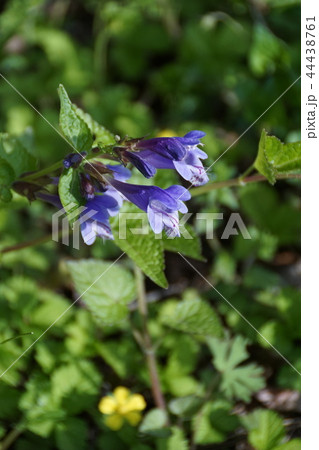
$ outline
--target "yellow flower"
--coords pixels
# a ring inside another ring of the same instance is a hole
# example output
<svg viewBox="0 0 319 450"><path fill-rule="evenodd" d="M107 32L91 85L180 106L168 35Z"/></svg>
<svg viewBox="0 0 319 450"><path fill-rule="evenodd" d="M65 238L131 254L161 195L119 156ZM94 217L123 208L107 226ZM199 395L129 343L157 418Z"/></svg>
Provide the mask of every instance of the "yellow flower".
<svg viewBox="0 0 319 450"><path fill-rule="evenodd" d="M175 137L176 135L176 134L173 130L169 129L164 129L162 130L157 133L157 137Z"/></svg>
<svg viewBox="0 0 319 450"><path fill-rule="evenodd" d="M119 386L113 391L113 395L106 396L101 399L98 407L101 413L107 415L105 422L108 427L113 430L119 430L122 426L125 419L131 426L136 426L140 421L142 417L141 412L147 406L143 396L139 394L133 394L125 387Z"/></svg>

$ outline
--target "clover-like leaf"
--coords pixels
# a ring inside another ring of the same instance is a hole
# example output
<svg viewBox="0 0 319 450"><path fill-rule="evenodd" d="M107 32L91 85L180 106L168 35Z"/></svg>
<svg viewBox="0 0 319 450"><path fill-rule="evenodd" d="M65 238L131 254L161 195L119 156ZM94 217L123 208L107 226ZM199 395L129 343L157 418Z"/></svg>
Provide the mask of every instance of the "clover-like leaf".
<svg viewBox="0 0 319 450"><path fill-rule="evenodd" d="M240 336L237 336L233 339L228 339L222 340L214 338L208 339L208 344L214 356L213 361L216 368L221 374L222 378L221 385L221 389L229 399L240 399L247 402L249 401L253 393L263 388L265 384L262 374L262 368L253 363L238 366L248 358L248 353L246 349L247 341Z"/></svg>

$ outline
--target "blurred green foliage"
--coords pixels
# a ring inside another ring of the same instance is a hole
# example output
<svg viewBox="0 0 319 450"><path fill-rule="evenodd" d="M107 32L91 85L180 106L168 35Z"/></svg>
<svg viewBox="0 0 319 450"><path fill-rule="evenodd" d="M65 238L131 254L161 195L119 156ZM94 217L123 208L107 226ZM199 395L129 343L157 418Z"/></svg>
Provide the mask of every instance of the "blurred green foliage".
<svg viewBox="0 0 319 450"><path fill-rule="evenodd" d="M147 281L150 310L149 328L155 345L162 388L168 404L171 427L155 407L144 357L131 332L140 326L135 302L136 288L129 259L123 259L89 295L82 297L72 309L66 310L98 272L122 253L112 242L99 243L77 250L50 241L52 208L16 195L10 205L0 204L0 251L22 242L49 236L48 243L0 254L0 343L25 333L32 333L0 344L0 373L4 372L30 345L34 345L0 378L0 438L5 439L14 432L14 449L23 450L38 446L42 449L85 449L182 450L192 448L248 448L248 443L257 450L294 450L300 448L298 437L298 407L285 409L283 404L271 405L262 402L257 394L263 389L292 392L300 389L300 376L271 349L275 346L299 371L300 367L299 341L300 335L299 259L300 202L298 181L288 180L274 185L256 184L213 191L192 200L192 211L229 213L240 211L252 239L247 241L239 235L227 240L220 239L225 221L215 221L215 240L205 240L202 221L193 224L202 241L202 252L207 261L195 265L234 306L261 332L263 339L177 255L166 253L167 279L176 291L166 293ZM9 0L0 5L0 71L54 127L59 128L58 85L62 83L75 103L113 133L136 137L168 130L181 135L193 128L206 131L205 148L210 164L298 78L300 69L300 6L297 0L220 1L144 0L111 1L97 0ZM66 142L0 77L0 131L18 137L1 136L1 145L11 148L12 139L26 150L27 163L43 166L56 162L70 151ZM262 128L286 142L299 140L299 86L297 82L210 171L211 180L226 180L241 174L256 158ZM139 431L127 425L117 433L106 428L97 407L99 399L121 384L145 396L149 408ZM12 178L1 178L7 160L0 159L0 195L6 200ZM198 260L200 244L198 240L185 254ZM172 176L169 172L157 176L158 184L166 187ZM167 242L165 249L180 251ZM16 170L23 172L25 159ZM109 323L110 313L118 318ZM42 336L57 318L57 322Z"/></svg>

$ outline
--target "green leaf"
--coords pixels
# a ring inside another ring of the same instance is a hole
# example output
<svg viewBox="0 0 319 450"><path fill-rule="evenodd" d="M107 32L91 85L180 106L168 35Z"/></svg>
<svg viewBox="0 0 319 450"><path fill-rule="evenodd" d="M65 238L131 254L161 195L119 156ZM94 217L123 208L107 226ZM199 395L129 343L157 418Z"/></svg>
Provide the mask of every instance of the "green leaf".
<svg viewBox="0 0 319 450"><path fill-rule="evenodd" d="M219 337L223 336L223 329L219 317L210 305L202 300L197 298L192 299L187 299L178 303L171 316L163 317L163 322L167 325L173 328L187 333L201 335Z"/></svg>
<svg viewBox="0 0 319 450"><path fill-rule="evenodd" d="M192 395L187 396L171 400L168 406L170 411L174 414L178 416L184 417L190 417L194 415L202 405L203 401L199 396Z"/></svg>
<svg viewBox="0 0 319 450"><path fill-rule="evenodd" d="M233 339L222 340L214 338L208 339L208 344L214 356L214 364L217 370L221 372L222 380L220 387L227 397L231 399L240 399L247 402L249 401L253 393L263 388L265 384L262 374L262 369L255 364L249 364L236 367L248 358L248 353L246 349L246 341L241 336L237 336Z"/></svg>
<svg viewBox="0 0 319 450"><path fill-rule="evenodd" d="M57 318L62 315L57 324L57 327L62 326L68 318L67 315L63 315L69 306L69 301L55 293L51 291L47 291L41 290L39 297L42 301L37 307L36 309L29 313L30 315L29 321L30 319L31 324L36 325L42 328L45 328L51 325L53 320Z"/></svg>
<svg viewBox="0 0 319 450"><path fill-rule="evenodd" d="M9 163L4 159L0 157L0 185L10 185L14 179L15 178L15 174L13 169Z"/></svg>
<svg viewBox="0 0 319 450"><path fill-rule="evenodd" d="M251 68L255 75L262 76L275 70L276 66L289 63L289 54L285 45L284 42L277 38L268 28L263 25L258 23L253 29L252 38L252 44L249 56L249 63Z"/></svg>
<svg viewBox="0 0 319 450"><path fill-rule="evenodd" d="M53 371L51 375L51 391L55 401L61 402L63 400L73 400L69 404L65 401L63 410L68 412L77 413L85 409L96 401L96 396L98 395L102 379L101 375L92 362L85 360L77 360L77 361L64 364Z"/></svg>
<svg viewBox="0 0 319 450"><path fill-rule="evenodd" d="M139 367L139 376L144 375L143 361L143 357L135 341L131 340L124 336L121 340L118 336L115 340L108 339L104 342L96 342L95 349L96 347L98 353L122 380L128 377L135 371L136 367Z"/></svg>
<svg viewBox="0 0 319 450"><path fill-rule="evenodd" d="M76 107L72 104L64 87L61 84L58 89L60 100L61 105L60 110L60 126L65 137L78 152L90 150L92 146L93 142L92 135L88 126L84 120L76 113Z"/></svg>
<svg viewBox="0 0 319 450"><path fill-rule="evenodd" d="M74 105L73 106L78 117L80 117L87 125L91 133L94 138L94 144L92 145L97 145L102 147L114 144L116 141L113 133L112 133L103 126L94 120L90 115Z"/></svg>
<svg viewBox="0 0 319 450"><path fill-rule="evenodd" d="M197 363L199 352L199 343L191 336L182 333L175 335L171 335L171 339L167 339L166 346L168 343L170 350L169 356L163 374L163 381L172 395L178 397L183 397L194 394L201 395L203 392L203 388L199 381L190 375L194 370Z"/></svg>
<svg viewBox="0 0 319 450"><path fill-rule="evenodd" d="M17 410L18 403L21 393L16 389L3 383L0 386L0 395L1 399L0 406L0 418L8 420L14 418L18 413L18 408Z"/></svg>
<svg viewBox="0 0 319 450"><path fill-rule="evenodd" d="M38 373L34 373L25 385L25 391L22 395L19 404L19 409L23 410L26 424L26 428L34 433L43 437L48 437L56 424L65 418L65 411L62 411L56 398L52 395L49 379Z"/></svg>
<svg viewBox="0 0 319 450"><path fill-rule="evenodd" d="M72 168L68 169L64 169L60 177L59 181L58 190L60 199L69 221L72 226L76 220L77 220L81 212L81 206L84 206L85 200L81 194L79 177L77 171Z"/></svg>
<svg viewBox="0 0 319 450"><path fill-rule="evenodd" d="M181 237L169 238L165 235L163 238L164 249L173 252L179 252L187 256L201 261L205 261L205 259L201 253L201 245L200 238L196 234L192 227L188 225L184 225L185 233L185 237L181 228ZM192 237L189 239L185 239L188 233Z"/></svg>
<svg viewBox="0 0 319 450"><path fill-rule="evenodd" d="M277 238L277 245L285 246L290 245L294 245L300 241L300 206L298 202L283 202L277 191L269 185L265 183L251 183L241 188L238 194L240 198L240 204L241 210L250 221L261 231L270 233ZM245 245L250 244L254 239L254 235L251 241L245 239Z"/></svg>
<svg viewBox="0 0 319 450"><path fill-rule="evenodd" d="M172 435L167 439L166 448L168 450L188 450L189 448L187 440L184 433L182 429L174 425L171 429Z"/></svg>
<svg viewBox="0 0 319 450"><path fill-rule="evenodd" d="M111 220L111 225L115 242L140 268L150 279L163 288L167 288L168 284L164 272L165 265L164 256L163 243L161 239L156 239L154 234L148 227L144 230L145 234L140 233L134 234L137 229L141 229L143 219L140 219L146 217L145 213L141 212L137 207L131 204L126 204L122 209L120 214ZM125 214L128 213L126 225L121 221ZM119 228L121 224L121 231Z"/></svg>
<svg viewBox="0 0 319 450"><path fill-rule="evenodd" d="M300 171L301 165L301 146L300 142L283 144L280 140L273 136L268 136L265 130L263 129L259 144L257 157L254 163L254 167L258 170L258 172L265 176L271 184L275 184L277 175L280 174L287 174L293 171Z"/></svg>
<svg viewBox="0 0 319 450"><path fill-rule="evenodd" d="M87 425L85 421L80 419L71 417L61 423L58 424L56 428L55 433L57 448L61 450L81 450L87 448L88 429Z"/></svg>
<svg viewBox="0 0 319 450"><path fill-rule="evenodd" d="M35 158L31 155L23 145L19 137L11 136L5 133L0 133L0 159L3 165L3 161L7 162L8 165L11 166L11 171L6 165L3 170L2 168L0 176L4 176L4 171L7 172L7 176L10 184L13 180L12 176L16 178L25 172L31 171L36 169L36 162ZM14 173L12 175L12 169Z"/></svg>
<svg viewBox="0 0 319 450"><path fill-rule="evenodd" d="M67 265L75 285L75 289L79 295L83 295L82 299L94 315L104 324L113 325L119 323L127 317L128 313L127 304L136 298L136 291L134 279L130 272L119 264L97 260L89 259L87 260L69 261Z"/></svg>
<svg viewBox="0 0 319 450"><path fill-rule="evenodd" d="M194 439L195 443L204 445L206 444L223 442L226 438L228 433L234 430L238 427L238 420L236 416L231 414L232 404L224 400L215 400L212 402L207 402L193 419L192 422L192 426L194 433Z"/></svg>
<svg viewBox="0 0 319 450"><path fill-rule="evenodd" d="M160 437L165 437L171 433L166 427L167 420L167 416L164 410L157 408L149 411L145 416L139 428L139 432L153 436Z"/></svg>
<svg viewBox="0 0 319 450"><path fill-rule="evenodd" d="M12 195L11 190L7 187L3 185L0 184L0 201L7 203L11 201L12 199Z"/></svg>
<svg viewBox="0 0 319 450"><path fill-rule="evenodd" d="M273 450L282 440L285 434L285 430L282 418L278 414L273 411L260 409L242 418L243 424L248 430L248 442L257 450Z"/></svg>
<svg viewBox="0 0 319 450"><path fill-rule="evenodd" d="M294 439L290 441L275 447L271 450L301 450L301 440L299 439Z"/></svg>

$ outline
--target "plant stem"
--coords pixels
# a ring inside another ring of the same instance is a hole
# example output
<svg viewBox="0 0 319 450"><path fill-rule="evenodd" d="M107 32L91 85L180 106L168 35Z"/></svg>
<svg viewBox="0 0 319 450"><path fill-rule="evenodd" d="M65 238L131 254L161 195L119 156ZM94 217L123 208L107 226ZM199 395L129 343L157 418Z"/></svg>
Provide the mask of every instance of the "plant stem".
<svg viewBox="0 0 319 450"><path fill-rule="evenodd" d="M242 180L244 178L251 174L251 173L254 169L254 165L253 164L247 168L244 173L241 174L238 178Z"/></svg>
<svg viewBox="0 0 319 450"><path fill-rule="evenodd" d="M8 433L8 434L3 440L0 444L0 450L6 450L11 446L24 430L22 429L24 428L16 428L12 430Z"/></svg>
<svg viewBox="0 0 319 450"><path fill-rule="evenodd" d="M19 178L18 181L31 181L41 177L45 175L47 175L63 167L63 160L61 160L57 162L46 168L35 172L25 176Z"/></svg>
<svg viewBox="0 0 319 450"><path fill-rule="evenodd" d="M57 162L48 167L30 174L24 176L19 178L17 181L32 181L45 175L48 175L57 170L63 168L63 160L61 160ZM88 155L84 158L86 162L87 161L91 159L101 157L101 155L105 155L106 154L102 152L98 153L92 153Z"/></svg>
<svg viewBox="0 0 319 450"><path fill-rule="evenodd" d="M145 355L150 377L152 392L155 403L157 407L166 411L166 405L164 397L161 389L154 349L152 343L148 327L147 318L148 320L148 310L145 292L144 276L140 269L135 265L135 275L137 287L137 292L138 308L142 321L142 329L143 327L142 335L144 350Z"/></svg>
<svg viewBox="0 0 319 450"><path fill-rule="evenodd" d="M28 241L20 243L10 246L8 246L0 250L0 254L3 254L11 252L38 245L47 242L52 239L52 232L48 235Z"/></svg>
<svg viewBox="0 0 319 450"><path fill-rule="evenodd" d="M0 255L3 254L15 251L21 250L25 248L36 246L47 242L51 240L52 240L52 233L51 233L44 236L28 241L20 243L0 249ZM63 232L61 229L58 234L58 238L60 238L63 236Z"/></svg>
<svg viewBox="0 0 319 450"><path fill-rule="evenodd" d="M241 177L229 180L218 182L211 183L201 187L191 189L190 192L193 197L204 194L213 190L229 187L238 186L243 186L248 183L268 181L267 178L262 175L257 174L247 177L243 178ZM302 175L298 174L279 174L276 178L277 180L282 179L300 179Z"/></svg>

